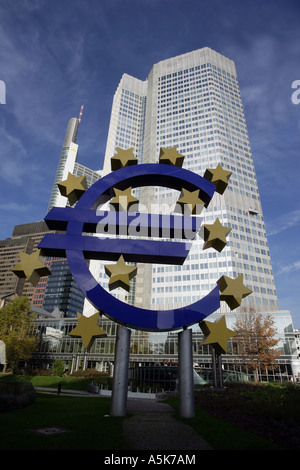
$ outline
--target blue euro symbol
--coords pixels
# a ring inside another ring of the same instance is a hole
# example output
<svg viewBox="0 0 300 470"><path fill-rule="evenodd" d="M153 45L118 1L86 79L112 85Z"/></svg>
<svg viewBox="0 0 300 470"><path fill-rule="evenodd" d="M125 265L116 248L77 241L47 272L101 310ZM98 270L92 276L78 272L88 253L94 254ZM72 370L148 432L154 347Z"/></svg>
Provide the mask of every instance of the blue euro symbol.
<svg viewBox="0 0 300 470"><path fill-rule="evenodd" d="M184 188L189 191L199 190L199 196L207 208L216 188L214 184L197 174L185 169L165 164L142 164L122 168L108 174L91 186L81 197L74 208L52 208L44 219L51 230L65 231L65 234L53 233L46 234L39 245L45 255L66 257L75 280L87 299L100 311L113 321L135 329L151 331L167 331L179 329L199 322L215 311L220 307L220 295L218 285L206 296L192 304L180 308L167 310L145 309L130 305L116 298L103 288L90 272L87 261L92 259L107 260L117 260L122 254L125 261L161 264L183 264L193 243L185 240L194 238L201 225L201 219L197 217L173 215L126 213L99 210L113 197L113 188L124 190L130 187L161 186L180 191ZM167 229L169 238L182 239L184 242L125 238L101 238L91 235L102 229L104 233L107 227L116 227L118 233L131 235L129 230L136 226L135 235L163 237Z"/></svg>

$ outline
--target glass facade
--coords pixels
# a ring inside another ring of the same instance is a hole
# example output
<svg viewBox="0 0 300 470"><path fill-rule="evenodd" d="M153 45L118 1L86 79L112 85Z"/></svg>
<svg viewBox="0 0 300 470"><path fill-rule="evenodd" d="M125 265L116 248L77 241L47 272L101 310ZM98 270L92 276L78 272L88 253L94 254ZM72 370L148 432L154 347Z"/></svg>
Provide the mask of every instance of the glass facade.
<svg viewBox="0 0 300 470"><path fill-rule="evenodd" d="M38 318L35 323L40 341L39 353L35 353L29 364L33 367L51 367L56 358L62 359L69 370L73 371L79 368L94 368L112 374L113 370L115 345L117 330L117 324L107 319L103 316L99 324L107 334L107 338L96 338L89 351L85 350L81 338L75 338L68 335L77 325L77 318ZM178 332L155 333L151 332L132 330L131 334L130 357L131 378L137 377L138 373L133 369L147 366L158 367L176 367L178 359ZM297 357L297 350L291 316L288 312L282 311L270 313L275 321L276 336L280 340L276 348L281 354L278 362L280 367L270 372L260 371L262 380L287 380L296 379L292 366ZM197 326L193 326L193 354L194 368L200 378L207 382L211 381L211 347L200 343L204 337ZM228 353L221 356L225 375L229 380L240 379L252 379L251 373L246 374L241 365L240 358L235 352L232 340L228 340ZM227 328L233 328L237 317L233 314L226 317ZM215 314L210 317L210 321L215 321L219 316Z"/></svg>
<svg viewBox="0 0 300 470"><path fill-rule="evenodd" d="M185 156L184 167L201 175L205 173L206 168L214 168L220 163L223 168L232 172L228 187L223 196L215 195L207 210L203 212L204 222L210 224L218 217L221 223L232 228L228 238L228 242L221 254L211 249L202 251L203 241L199 238L193 244L192 252L182 267L154 267L152 273L153 287L152 306L180 306L194 301L208 293L223 274L234 278L242 272L246 284L254 293L243 301L243 305L255 306L258 311L278 310L276 293L262 211L259 199L259 194L237 77L233 62L208 49L205 54L192 53L189 58L191 66L178 71L178 60L172 59L161 65L160 72L154 74L153 86L157 86L157 120L156 151L157 155L161 147L170 147L176 145L179 152ZM178 196L160 187L155 196L166 207L173 208ZM168 73L162 73L168 67ZM162 275L165 270L168 274Z"/></svg>
<svg viewBox="0 0 300 470"><path fill-rule="evenodd" d="M49 276L44 294L43 303L43 307L46 311L51 312L57 308L67 317L77 317L77 312L82 313L85 298L82 292L77 285L69 268L67 260L56 260L58 259L52 261L50 266L51 272L51 276Z"/></svg>

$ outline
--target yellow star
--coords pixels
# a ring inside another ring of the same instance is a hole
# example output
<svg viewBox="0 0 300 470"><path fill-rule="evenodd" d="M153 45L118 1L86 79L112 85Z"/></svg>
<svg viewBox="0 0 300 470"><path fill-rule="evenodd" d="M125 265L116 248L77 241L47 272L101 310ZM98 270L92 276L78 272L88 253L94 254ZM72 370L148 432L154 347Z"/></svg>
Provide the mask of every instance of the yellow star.
<svg viewBox="0 0 300 470"><path fill-rule="evenodd" d="M206 169L204 176L204 178L210 181L216 186L216 190L219 194L223 194L228 184L229 179L232 173L232 172L224 170L220 164L219 163L215 169Z"/></svg>
<svg viewBox="0 0 300 470"><path fill-rule="evenodd" d="M74 175L69 172L67 179L61 182L57 183L59 189L62 196L68 197L68 201L71 206L80 198L87 188L86 177L84 176L75 177Z"/></svg>
<svg viewBox="0 0 300 470"><path fill-rule="evenodd" d="M112 290L118 287L121 287L129 292L130 286L130 281L137 273L137 268L134 266L130 266L126 265L125 261L122 254L115 265L104 265L106 274L110 276L109 285L109 290Z"/></svg>
<svg viewBox="0 0 300 470"><path fill-rule="evenodd" d="M84 345L88 349L92 344L92 343L96 337L106 337L107 335L105 331L98 326L99 312L89 317L83 315L77 312L78 324L69 334L70 336L75 337L81 337Z"/></svg>
<svg viewBox="0 0 300 470"><path fill-rule="evenodd" d="M176 165L174 166L182 167L184 156L177 152L177 148L178 147L174 146L170 149L166 148L161 148L160 151L159 159L159 163L165 164Z"/></svg>
<svg viewBox="0 0 300 470"><path fill-rule="evenodd" d="M183 188L180 197L177 202L177 208L176 206L174 211L183 213L185 215L196 214L200 214L204 206L204 202L199 198L199 190L193 191L191 192Z"/></svg>
<svg viewBox="0 0 300 470"><path fill-rule="evenodd" d="M125 190L118 190L120 189L113 188L115 195L115 196L110 202L110 204L114 206L115 210L120 211L129 211L130 207L133 205L138 203L140 201L131 195L131 193L132 187L130 187Z"/></svg>
<svg viewBox="0 0 300 470"><path fill-rule="evenodd" d="M138 159L133 155L133 148L130 148L125 150L118 147L117 148L117 154L112 157L111 160L111 167L112 171L125 167L137 164L138 163Z"/></svg>
<svg viewBox="0 0 300 470"><path fill-rule="evenodd" d="M223 316L214 322L204 321L200 322L199 325L204 335L205 335L201 343L202 345L206 345L210 344L215 350L219 354L226 353L228 345L228 339L237 335L237 333L229 329L226 325L225 316Z"/></svg>
<svg viewBox="0 0 300 470"><path fill-rule="evenodd" d="M220 292L221 292L220 299L225 301L232 310L240 306L243 298L247 296L253 292L243 284L243 275L241 274L235 279L230 278L224 275L216 282L219 286Z"/></svg>
<svg viewBox="0 0 300 470"><path fill-rule="evenodd" d="M224 226L220 223L218 217L213 224L203 224L204 232L204 241L203 250L211 247L220 252L221 252L227 243L226 239L226 235L231 231L231 228Z"/></svg>
<svg viewBox="0 0 300 470"><path fill-rule="evenodd" d="M28 282L29 282L35 287L39 281L41 277L51 275L51 273L45 264L42 263L40 259L41 254L41 250L37 250L31 254L23 253L25 252L20 252L20 263L15 266L12 270L19 278L26 278Z"/></svg>

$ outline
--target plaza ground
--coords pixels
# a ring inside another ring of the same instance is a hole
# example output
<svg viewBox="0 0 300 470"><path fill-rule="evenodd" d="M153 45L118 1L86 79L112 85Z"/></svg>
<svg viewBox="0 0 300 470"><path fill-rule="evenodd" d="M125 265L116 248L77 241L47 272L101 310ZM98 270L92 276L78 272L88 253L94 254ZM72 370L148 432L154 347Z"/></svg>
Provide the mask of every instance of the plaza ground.
<svg viewBox="0 0 300 470"><path fill-rule="evenodd" d="M237 399L229 406L230 398L226 391L219 397L207 391L195 393L196 418L180 419L177 412L178 401L176 397L164 401L148 399L128 399L128 412L126 417L110 417L110 398L93 396L81 391L64 394L64 390L57 396L57 389L53 388L51 393L37 392L37 398L34 404L19 410L0 414L0 450L110 450L114 451L145 450L284 450L299 450L299 426L296 419L291 419L290 411L284 423L279 415L255 416L251 410L234 409L234 405L240 406ZM273 409L277 407L276 403L281 400L282 406L280 412L283 416L290 405L286 397L292 394L296 411L300 389L295 385L292 391L286 392L287 387L275 387L268 392L268 401L273 396ZM253 397L250 389L243 391L243 401L260 410L259 399L264 399L265 389L261 388Z"/></svg>

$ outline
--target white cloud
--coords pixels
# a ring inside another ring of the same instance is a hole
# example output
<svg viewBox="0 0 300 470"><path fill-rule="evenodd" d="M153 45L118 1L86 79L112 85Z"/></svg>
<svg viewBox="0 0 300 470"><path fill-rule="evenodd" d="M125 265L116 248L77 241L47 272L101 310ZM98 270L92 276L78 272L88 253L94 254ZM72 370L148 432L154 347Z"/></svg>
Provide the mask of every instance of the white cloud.
<svg viewBox="0 0 300 470"><path fill-rule="evenodd" d="M278 275L283 274L287 274L291 272L294 272L300 270L300 260L298 260L291 264L284 266L281 267L277 273Z"/></svg>
<svg viewBox="0 0 300 470"><path fill-rule="evenodd" d="M20 204L13 202L7 202L9 203L0 204L0 210L10 212L22 212L22 213L27 211L32 208L31 207L30 205Z"/></svg>
<svg viewBox="0 0 300 470"><path fill-rule="evenodd" d="M299 224L300 220L300 210L295 210L288 213L284 214L277 218L273 223L269 225L269 229L267 226L267 230L268 236L270 236L275 235L291 228Z"/></svg>

